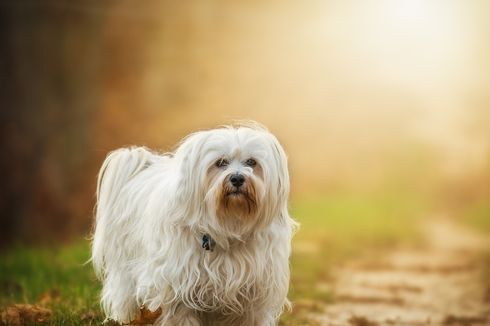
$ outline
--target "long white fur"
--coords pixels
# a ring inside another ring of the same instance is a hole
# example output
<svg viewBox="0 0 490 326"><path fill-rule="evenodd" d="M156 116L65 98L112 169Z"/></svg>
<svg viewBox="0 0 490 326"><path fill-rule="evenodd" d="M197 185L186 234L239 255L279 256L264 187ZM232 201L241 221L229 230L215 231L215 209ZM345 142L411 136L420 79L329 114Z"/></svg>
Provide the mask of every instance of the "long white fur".
<svg viewBox="0 0 490 326"><path fill-rule="evenodd" d="M173 154L157 154L141 147L119 149L109 154L99 173L97 192L96 223L92 251L92 261L98 276L103 282L102 303L106 316L120 322L128 322L137 318L141 305L152 311L161 308L162 312L155 325L275 325L284 307L288 307L289 261L292 234L296 224L288 213L289 180L286 155L276 138L264 128L254 125L222 128L194 133L187 137ZM256 185L260 205L257 216L248 220L231 220L223 222L216 215L218 198L224 178L236 170L244 174ZM231 164L213 179L209 178L209 168L221 157L230 157ZM249 157L255 158L262 168L262 177L255 176L252 169L239 163ZM202 235L208 233L217 243L213 252L201 248Z"/></svg>

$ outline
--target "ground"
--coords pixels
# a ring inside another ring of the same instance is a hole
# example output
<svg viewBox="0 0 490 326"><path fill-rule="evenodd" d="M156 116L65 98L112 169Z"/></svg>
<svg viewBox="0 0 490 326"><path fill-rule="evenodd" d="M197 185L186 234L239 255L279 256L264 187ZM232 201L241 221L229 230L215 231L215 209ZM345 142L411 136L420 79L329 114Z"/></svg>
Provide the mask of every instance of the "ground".
<svg viewBox="0 0 490 326"><path fill-rule="evenodd" d="M490 230L488 211L479 209L472 219L449 217L425 214L428 210L424 203L407 195L390 193L369 196L349 195L310 197L293 202L291 212L301 223L301 228L295 237L293 245L291 287L289 296L294 304L292 312L285 313L281 319L280 326L315 325L426 325L490 325L490 245L484 235L471 230ZM71 243L46 246L14 246L0 253L0 309L2 319L13 315L30 320L32 324L55 325L99 325L103 319L99 303L100 286L89 263L89 240L83 239Z"/></svg>
<svg viewBox="0 0 490 326"><path fill-rule="evenodd" d="M490 239L462 227L447 219L435 218L424 223L424 231L427 245L417 248L397 248L389 251L378 257L365 257L347 262L337 269L333 289L336 303L325 305L321 313L314 314L311 318L322 325L484 325L490 325L490 288L484 281L485 266L482 262L482 258L490 243Z"/></svg>

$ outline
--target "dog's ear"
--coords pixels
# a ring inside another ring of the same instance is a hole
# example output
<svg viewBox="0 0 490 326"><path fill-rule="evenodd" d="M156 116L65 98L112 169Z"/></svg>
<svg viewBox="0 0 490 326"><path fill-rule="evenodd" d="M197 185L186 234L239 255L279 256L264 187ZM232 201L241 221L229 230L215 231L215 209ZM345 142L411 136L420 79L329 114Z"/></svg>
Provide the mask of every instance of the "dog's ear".
<svg viewBox="0 0 490 326"><path fill-rule="evenodd" d="M264 181L268 184L269 194L270 196L274 196L274 200L271 202L276 202L282 206L287 204L289 194L290 186L287 157L286 153L275 136L268 132L263 135L269 147L270 158L267 161L265 175L266 180Z"/></svg>
<svg viewBox="0 0 490 326"><path fill-rule="evenodd" d="M277 139L273 134L269 134L271 141L271 145L273 149L274 162L275 162L277 174L277 192L282 200L287 201L289 195L290 187L290 181L289 176L287 155Z"/></svg>
<svg viewBox="0 0 490 326"><path fill-rule="evenodd" d="M288 161L287 156L283 148L275 136L271 133L267 133L266 138L269 144L272 155L272 159L270 161L269 171L267 171L267 179L266 181L269 185L269 190L267 196L269 196L268 201L270 203L276 203L270 209L271 216L278 217L282 223L286 223L293 232L299 225L290 216L288 210L288 200L290 189L290 181L288 167Z"/></svg>
<svg viewBox="0 0 490 326"><path fill-rule="evenodd" d="M206 171L203 167L203 159L205 144L209 136L209 132L204 131L200 131L187 136L181 143L175 153L176 167L178 176L177 187L177 195L179 199L184 201L189 205L197 205L193 208L199 209L201 205L199 204L204 195L203 190L201 186L205 177L204 173Z"/></svg>

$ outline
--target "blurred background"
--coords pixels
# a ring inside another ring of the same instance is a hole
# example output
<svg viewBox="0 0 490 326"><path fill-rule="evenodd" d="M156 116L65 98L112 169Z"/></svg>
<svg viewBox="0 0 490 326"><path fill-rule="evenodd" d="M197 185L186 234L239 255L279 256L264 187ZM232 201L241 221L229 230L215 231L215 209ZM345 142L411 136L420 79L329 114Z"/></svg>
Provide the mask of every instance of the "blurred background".
<svg viewBox="0 0 490 326"><path fill-rule="evenodd" d="M136 144L163 150L172 150L177 141L190 132L231 122L235 119L252 119L264 124L280 139L289 154L293 197L342 191L373 191L383 187L426 194L430 200L445 198L448 204L470 205L488 198L490 157L490 4L486 1L434 0L304 1L144 1L22 1L1 2L2 85L1 93L2 168L4 175L1 187L2 244L18 240L48 240L86 232L91 224L96 172L107 152L121 146Z"/></svg>
<svg viewBox="0 0 490 326"><path fill-rule="evenodd" d="M14 245L71 243L88 235L92 225L96 173L108 151L127 145L144 145L169 152L181 138L191 132L232 122L236 119L253 119L265 125L278 137L289 155L292 184L292 212L304 226L304 238L323 229L344 231L322 234L322 241L335 245L335 237L357 229L355 236L385 243L397 242L413 222L417 216L443 211L481 230L490 230L490 2L483 0L423 0L193 1L61 1L0 1L1 93L1 201L0 243L4 249ZM373 225L390 226L379 238ZM302 241L301 231L296 240L300 249Z"/></svg>

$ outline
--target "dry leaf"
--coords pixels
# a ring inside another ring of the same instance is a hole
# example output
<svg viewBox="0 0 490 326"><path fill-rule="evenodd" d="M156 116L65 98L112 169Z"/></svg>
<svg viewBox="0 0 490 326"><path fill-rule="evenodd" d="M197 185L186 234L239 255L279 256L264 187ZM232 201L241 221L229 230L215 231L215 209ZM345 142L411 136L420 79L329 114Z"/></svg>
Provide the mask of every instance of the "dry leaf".
<svg viewBox="0 0 490 326"><path fill-rule="evenodd" d="M45 305L49 305L55 303L57 303L60 299L60 291L57 289L52 289L48 291L43 293L40 297L38 301L39 304L44 306Z"/></svg>
<svg viewBox="0 0 490 326"><path fill-rule="evenodd" d="M160 308L153 312L144 307L140 309L140 315L137 319L130 322L130 325L142 325L153 324L156 320L161 314L162 310Z"/></svg>
<svg viewBox="0 0 490 326"><path fill-rule="evenodd" d="M1 314L1 322L8 325L18 326L31 323L37 323L46 322L53 315L51 310L37 305L25 304L15 304L4 309Z"/></svg>

